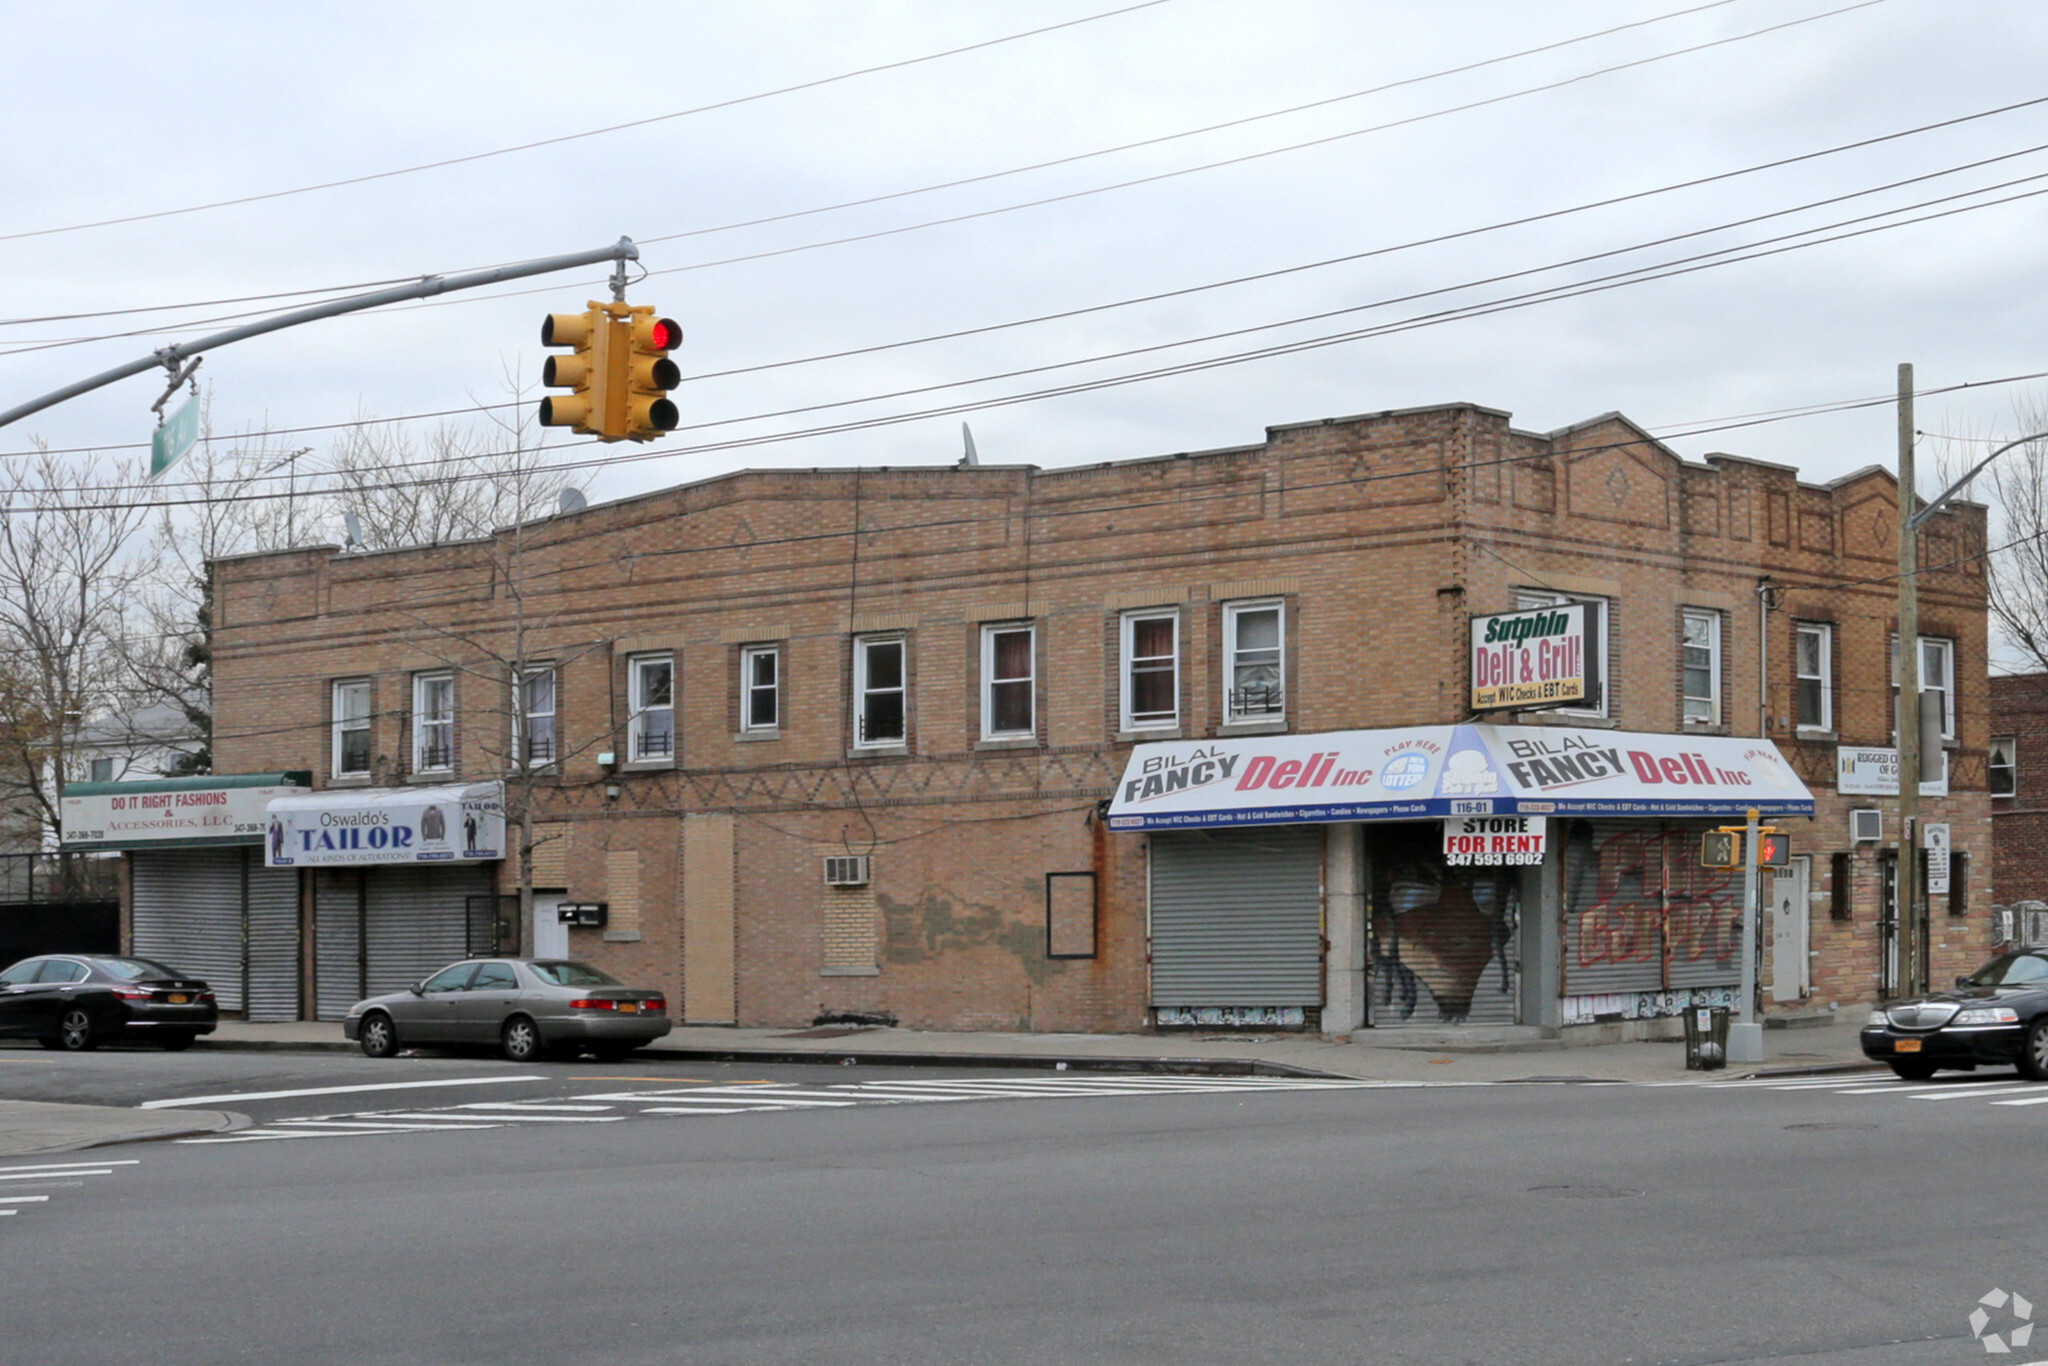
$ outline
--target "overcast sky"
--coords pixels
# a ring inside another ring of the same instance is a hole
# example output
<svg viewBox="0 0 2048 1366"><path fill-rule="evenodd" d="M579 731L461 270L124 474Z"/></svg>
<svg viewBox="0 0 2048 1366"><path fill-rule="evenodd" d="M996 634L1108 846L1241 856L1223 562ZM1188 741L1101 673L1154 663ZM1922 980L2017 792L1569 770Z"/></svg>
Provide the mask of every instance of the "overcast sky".
<svg viewBox="0 0 2048 1366"><path fill-rule="evenodd" d="M1888 395L1903 360L1928 390L2048 369L2048 150L2046 103L1780 168L1491 231L1471 231L2048 97L2048 7L2028 0L1553 0L1169 0L1112 13L1131 0L927 0L577 5L414 3L14 6L0 165L0 409L264 306L205 302L459 270L639 239L649 276L629 293L683 323L683 429L656 447L563 445L560 459L618 458L588 481L595 500L750 466L951 463L965 416L985 462L1052 466L1256 442L1268 425L1462 399L1512 411L1519 427L1544 431L1614 409L1663 434L1752 413ZM215 431L300 427L505 402L511 377L538 378L540 316L602 296L600 268L312 325L213 352L203 366ZM1971 211L1678 276L1186 373L1018 403L1014 396L1391 324L1809 231L1799 242L1960 207ZM1723 450L1786 463L1821 481L1894 456L1894 413L1879 407L1670 439L1688 457ZM124 381L0 431L0 450L146 442L155 374ZM1921 428L1983 437L2019 435L2013 404L2048 394L2041 380L1921 399ZM109 226L79 227L497 151L634 120L642 126L355 184ZM806 359L1187 289L1170 299L804 365ZM909 413L913 421L688 454L650 455ZM779 95L770 92L1075 20L1088 22ZM1194 288L1362 253L1377 254L1250 283ZM887 194L886 202L734 227ZM902 193L1076 157L955 188ZM23 321L164 305L166 312Z"/></svg>

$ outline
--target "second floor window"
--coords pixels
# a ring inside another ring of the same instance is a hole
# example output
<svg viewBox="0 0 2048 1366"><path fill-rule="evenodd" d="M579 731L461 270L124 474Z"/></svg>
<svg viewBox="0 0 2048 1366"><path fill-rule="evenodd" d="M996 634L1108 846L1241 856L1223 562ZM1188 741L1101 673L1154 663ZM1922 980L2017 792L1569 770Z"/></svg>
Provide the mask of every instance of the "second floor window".
<svg viewBox="0 0 2048 1366"><path fill-rule="evenodd" d="M1826 623L1803 623L1796 623L1794 654L1795 689L1795 723L1798 729L1828 731L1833 730L1831 677L1832 661L1832 627Z"/></svg>
<svg viewBox="0 0 2048 1366"><path fill-rule="evenodd" d="M633 761L671 759L675 752L674 702L673 697L674 663L671 655L634 656L629 662L629 704L632 712L629 730L629 757Z"/></svg>
<svg viewBox="0 0 2048 1366"><path fill-rule="evenodd" d="M553 667L532 668L524 674L521 699L521 729L519 755L524 762L537 766L552 764L558 759L556 722L557 712L557 677Z"/></svg>
<svg viewBox="0 0 2048 1366"><path fill-rule="evenodd" d="M370 771L370 706L371 686L367 679L335 683L333 687L333 740L330 772L336 777L367 775Z"/></svg>
<svg viewBox="0 0 2048 1366"><path fill-rule="evenodd" d="M1715 726L1721 721L1720 615L1716 612L1687 609L1682 614L1681 666L1683 722L1686 726Z"/></svg>
<svg viewBox="0 0 2048 1366"><path fill-rule="evenodd" d="M453 767L454 705L454 680L450 673L416 675L414 679L413 772L448 770Z"/></svg>
<svg viewBox="0 0 2048 1366"><path fill-rule="evenodd" d="M2004 735L1991 737L1988 752L1988 784L1990 795L2010 797L2016 795L2016 736Z"/></svg>
<svg viewBox="0 0 2048 1366"><path fill-rule="evenodd" d="M1225 723L1282 719L1285 713L1284 694L1283 605L1278 602L1227 604L1224 610L1225 686Z"/></svg>
<svg viewBox="0 0 2048 1366"><path fill-rule="evenodd" d="M111 758L95 758L90 761L90 781L97 782L108 782L114 779L114 765L115 761Z"/></svg>
<svg viewBox="0 0 2048 1366"><path fill-rule="evenodd" d="M854 667L855 742L857 746L901 745L906 742L907 695L906 642L902 637L865 637L855 640Z"/></svg>
<svg viewBox="0 0 2048 1366"><path fill-rule="evenodd" d="M1954 641L1943 638L1921 636L1918 643L1920 691L1938 698L1941 734L1945 740L1955 739L1957 734L1954 692ZM1891 683L1895 718L1898 686L1898 639L1894 634L1891 638ZM1896 740L1896 722L1892 731Z"/></svg>
<svg viewBox="0 0 2048 1366"><path fill-rule="evenodd" d="M741 653L741 731L763 731L779 729L780 651L774 647L749 647Z"/></svg>
<svg viewBox="0 0 2048 1366"><path fill-rule="evenodd" d="M1168 729L1178 724L1178 615L1171 613L1131 613L1122 618L1121 730Z"/></svg>
<svg viewBox="0 0 2048 1366"><path fill-rule="evenodd" d="M1035 631L1031 625L984 626L982 634L982 722L984 739L1035 737Z"/></svg>

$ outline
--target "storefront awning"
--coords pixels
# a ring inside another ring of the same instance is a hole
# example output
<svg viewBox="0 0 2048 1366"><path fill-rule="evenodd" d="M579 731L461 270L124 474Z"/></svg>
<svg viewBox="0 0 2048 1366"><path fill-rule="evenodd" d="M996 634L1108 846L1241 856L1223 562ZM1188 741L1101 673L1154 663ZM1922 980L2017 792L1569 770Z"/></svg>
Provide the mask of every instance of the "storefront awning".
<svg viewBox="0 0 2048 1366"><path fill-rule="evenodd" d="M266 862L271 868L497 861L505 856L504 784L483 783L384 789L332 790L274 799L267 806Z"/></svg>
<svg viewBox="0 0 2048 1366"><path fill-rule="evenodd" d="M1753 807L1766 815L1812 815L1813 799L1773 743L1765 739L1630 732L1575 727L1475 724L1141 744L1134 749L1108 812L1112 830L1161 830L1285 823L1415 819L1459 815L1662 816L1739 816Z"/></svg>

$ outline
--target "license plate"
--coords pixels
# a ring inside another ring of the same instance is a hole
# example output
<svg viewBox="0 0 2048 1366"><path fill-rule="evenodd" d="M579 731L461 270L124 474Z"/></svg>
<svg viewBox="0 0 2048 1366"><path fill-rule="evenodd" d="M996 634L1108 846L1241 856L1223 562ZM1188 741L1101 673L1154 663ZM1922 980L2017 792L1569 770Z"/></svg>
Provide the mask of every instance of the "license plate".
<svg viewBox="0 0 2048 1366"><path fill-rule="evenodd" d="M640 1009L640 1004L637 1002L621 1002L618 1007L619 1012L624 1013L637 1013Z"/></svg>
<svg viewBox="0 0 2048 1366"><path fill-rule="evenodd" d="M189 1000L189 996L184 993L172 993L166 999L172 1004L186 1004Z"/></svg>
<svg viewBox="0 0 2048 1366"><path fill-rule="evenodd" d="M1916 1053L1922 1051L1922 1041L1917 1039L1900 1039L1894 1043L1895 1052L1902 1053Z"/></svg>

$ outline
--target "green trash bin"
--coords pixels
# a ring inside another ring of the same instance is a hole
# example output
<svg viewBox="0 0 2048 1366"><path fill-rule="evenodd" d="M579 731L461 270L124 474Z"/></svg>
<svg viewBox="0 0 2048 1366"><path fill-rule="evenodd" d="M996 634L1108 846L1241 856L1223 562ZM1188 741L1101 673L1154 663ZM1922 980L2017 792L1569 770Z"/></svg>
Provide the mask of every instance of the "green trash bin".
<svg viewBox="0 0 2048 1366"><path fill-rule="evenodd" d="M1684 1013L1685 1041L1685 1063L1687 1070L1715 1070L1725 1067L1727 1060L1727 1044L1730 1010L1722 1006L1699 1007L1687 1007Z"/></svg>

